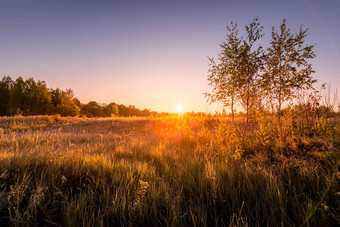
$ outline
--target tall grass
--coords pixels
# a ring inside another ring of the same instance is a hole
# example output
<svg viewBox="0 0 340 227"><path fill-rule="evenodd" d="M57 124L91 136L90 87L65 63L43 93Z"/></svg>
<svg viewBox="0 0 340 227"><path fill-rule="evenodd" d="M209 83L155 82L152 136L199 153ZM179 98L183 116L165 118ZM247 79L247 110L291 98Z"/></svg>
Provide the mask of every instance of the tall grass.
<svg viewBox="0 0 340 227"><path fill-rule="evenodd" d="M56 116L23 117L1 118L0 145L0 225L115 226L322 226L333 226L340 223L340 197L339 146L340 136L338 119L328 119L308 133L299 127L304 124L295 125L299 119L288 114L284 119L284 127L281 135L272 125L273 121L266 117L259 118L258 123L246 127L248 132L244 133L244 123L239 121L234 124L228 118L180 117L155 118L89 119L63 118Z"/></svg>

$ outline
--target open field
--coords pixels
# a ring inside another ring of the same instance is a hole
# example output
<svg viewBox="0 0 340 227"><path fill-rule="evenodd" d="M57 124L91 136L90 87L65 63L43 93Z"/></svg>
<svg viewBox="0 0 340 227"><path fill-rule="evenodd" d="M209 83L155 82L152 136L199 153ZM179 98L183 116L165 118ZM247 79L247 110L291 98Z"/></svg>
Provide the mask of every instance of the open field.
<svg viewBox="0 0 340 227"><path fill-rule="evenodd" d="M35 117L12 117L0 118L0 225L77 226L246 226L334 226L340 223L340 184L339 155L340 133L338 119L329 119L318 124L314 133L305 133L304 129L287 120L279 136L271 129L268 119L258 119L258 123L245 127L242 122L231 123L229 118L197 117L129 118L100 118L96 119L64 118L57 116L39 116Z"/></svg>

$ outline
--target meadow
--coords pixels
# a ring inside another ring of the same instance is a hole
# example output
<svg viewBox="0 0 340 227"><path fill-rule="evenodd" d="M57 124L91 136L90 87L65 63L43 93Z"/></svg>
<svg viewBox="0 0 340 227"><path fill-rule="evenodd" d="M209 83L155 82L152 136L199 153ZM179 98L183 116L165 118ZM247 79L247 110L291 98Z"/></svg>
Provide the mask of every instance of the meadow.
<svg viewBox="0 0 340 227"><path fill-rule="evenodd" d="M191 226L337 226L340 222L340 151L340 128L338 115L326 118L312 118L292 114L284 116L280 128L272 117L263 115L247 125L241 118L232 122L229 116L192 116L184 114L160 117L110 118L84 118L52 116L16 117L0 117L0 226Z"/></svg>

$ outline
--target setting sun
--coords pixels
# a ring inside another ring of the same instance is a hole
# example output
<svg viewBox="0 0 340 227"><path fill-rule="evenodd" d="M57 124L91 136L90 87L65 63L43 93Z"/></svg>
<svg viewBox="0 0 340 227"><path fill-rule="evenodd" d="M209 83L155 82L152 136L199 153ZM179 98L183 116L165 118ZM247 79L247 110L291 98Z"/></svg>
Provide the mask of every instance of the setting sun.
<svg viewBox="0 0 340 227"><path fill-rule="evenodd" d="M176 111L179 113L183 113L183 106L181 105L177 105L176 107Z"/></svg>
<svg viewBox="0 0 340 227"><path fill-rule="evenodd" d="M339 64L340 60L340 0L309 0L263 1L245 0L240 1L124 0L56 0L52 1L0 0L0 41L0 226L144 226L340 226L340 92Z"/></svg>

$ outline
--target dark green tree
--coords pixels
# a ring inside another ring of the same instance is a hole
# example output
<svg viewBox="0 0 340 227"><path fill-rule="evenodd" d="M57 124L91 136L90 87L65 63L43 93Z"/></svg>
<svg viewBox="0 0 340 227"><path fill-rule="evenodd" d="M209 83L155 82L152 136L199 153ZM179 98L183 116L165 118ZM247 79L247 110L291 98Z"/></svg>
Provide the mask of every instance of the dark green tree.
<svg viewBox="0 0 340 227"><path fill-rule="evenodd" d="M10 93L11 89L13 85L13 82L10 76L4 76L0 82L0 116L5 116L9 115L9 111Z"/></svg>
<svg viewBox="0 0 340 227"><path fill-rule="evenodd" d="M39 79L36 83L33 78L30 78L25 81L26 87L25 94L24 92L25 100L24 107L23 112L24 110L25 115L32 115L47 114L50 108L51 102L51 93L49 92L47 87L45 81L40 81Z"/></svg>
<svg viewBox="0 0 340 227"><path fill-rule="evenodd" d="M103 107L96 102L94 101L90 101L89 103L85 105L83 109L85 113L88 117L104 117L104 114Z"/></svg>
<svg viewBox="0 0 340 227"><path fill-rule="evenodd" d="M52 104L55 108L61 103L61 100L62 90L58 88L54 89L50 89L51 96L51 100Z"/></svg>
<svg viewBox="0 0 340 227"><path fill-rule="evenodd" d="M22 77L18 77L13 84L12 88L10 92L9 111L10 115L21 114L23 113L24 104L26 100L24 95L26 88L26 84Z"/></svg>

